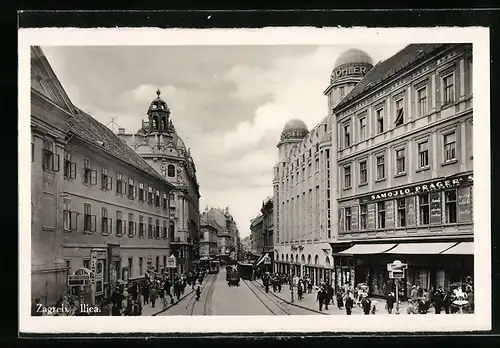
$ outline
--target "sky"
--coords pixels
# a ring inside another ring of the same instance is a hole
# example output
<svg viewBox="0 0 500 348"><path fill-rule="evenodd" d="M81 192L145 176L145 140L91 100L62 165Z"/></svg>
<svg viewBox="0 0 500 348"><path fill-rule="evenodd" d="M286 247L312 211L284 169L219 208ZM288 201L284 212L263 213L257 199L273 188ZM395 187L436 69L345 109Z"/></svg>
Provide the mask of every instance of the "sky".
<svg viewBox="0 0 500 348"><path fill-rule="evenodd" d="M273 167L278 157L276 145L284 125L289 119L302 119L310 130L327 115L327 97L322 94L329 84L329 77L335 61L341 53L350 48L362 49L370 55L375 63L387 59L406 45L364 46L314 46L310 45L276 46L55 46L42 48L61 83L74 104L104 124L110 123L112 119L128 133L137 131L141 125L141 119L147 119L146 111L158 88L171 111L171 118L178 132L191 152L195 164L201 193L200 212L208 206L228 207L238 226L242 238L249 235L250 220L259 214L262 202L273 194L272 183Z"/></svg>

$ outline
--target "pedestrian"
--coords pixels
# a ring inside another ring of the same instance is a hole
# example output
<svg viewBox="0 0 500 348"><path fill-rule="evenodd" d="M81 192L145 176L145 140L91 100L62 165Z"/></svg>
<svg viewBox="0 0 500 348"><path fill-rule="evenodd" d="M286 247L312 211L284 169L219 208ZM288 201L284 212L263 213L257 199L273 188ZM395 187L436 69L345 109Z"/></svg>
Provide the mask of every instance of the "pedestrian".
<svg viewBox="0 0 500 348"><path fill-rule="evenodd" d="M451 291L446 291L444 292L443 301L443 306L446 314L450 314L450 308L452 300Z"/></svg>
<svg viewBox="0 0 500 348"><path fill-rule="evenodd" d="M332 307L334 305L333 301L334 295L334 290L329 280L328 279L326 283L327 285L327 305L329 305L331 300L332 303Z"/></svg>
<svg viewBox="0 0 500 348"><path fill-rule="evenodd" d="M308 282L308 293L312 293L313 285L311 279L309 279Z"/></svg>
<svg viewBox="0 0 500 348"><path fill-rule="evenodd" d="M141 316L142 314L142 307L141 300L139 299L135 299L133 305L133 316Z"/></svg>
<svg viewBox="0 0 500 348"><path fill-rule="evenodd" d="M144 283L142 290L143 297L143 301L144 305L149 303L150 291L149 283L146 280L146 283Z"/></svg>
<svg viewBox="0 0 500 348"><path fill-rule="evenodd" d="M343 302L343 295L341 290L339 289L337 292L336 298L337 302L337 305L340 310L342 310L344 305Z"/></svg>
<svg viewBox="0 0 500 348"><path fill-rule="evenodd" d="M150 299L152 306L152 308L155 308L155 304L157 297L158 296L157 291L155 287L154 286L151 290Z"/></svg>
<svg viewBox="0 0 500 348"><path fill-rule="evenodd" d="M366 294L363 294L362 297L363 297L361 301L361 306L365 315L369 315L371 310L371 301Z"/></svg>
<svg viewBox="0 0 500 348"><path fill-rule="evenodd" d="M387 297L386 302L386 308L389 314L392 314L392 311L394 306L395 300L395 296L393 292L390 292Z"/></svg>
<svg viewBox="0 0 500 348"><path fill-rule="evenodd" d="M351 292L348 292L346 296L345 303L346 314L349 315L353 314L352 313L352 308L354 307L354 303L353 296Z"/></svg>
<svg viewBox="0 0 500 348"><path fill-rule="evenodd" d="M201 290L199 285L196 289L196 301L199 301L201 294Z"/></svg>
<svg viewBox="0 0 500 348"><path fill-rule="evenodd" d="M323 305L325 305L325 309L328 310L328 304L326 301L327 295L326 291L324 287L321 287L318 292L317 296L317 300L319 303L319 310L322 311Z"/></svg>
<svg viewBox="0 0 500 348"><path fill-rule="evenodd" d="M121 314L119 304L115 303L117 302L112 302L111 315L114 316L121 316Z"/></svg>
<svg viewBox="0 0 500 348"><path fill-rule="evenodd" d="M300 281L299 282L299 283L297 287L297 294L298 300L302 300L303 296L303 284L302 280Z"/></svg>

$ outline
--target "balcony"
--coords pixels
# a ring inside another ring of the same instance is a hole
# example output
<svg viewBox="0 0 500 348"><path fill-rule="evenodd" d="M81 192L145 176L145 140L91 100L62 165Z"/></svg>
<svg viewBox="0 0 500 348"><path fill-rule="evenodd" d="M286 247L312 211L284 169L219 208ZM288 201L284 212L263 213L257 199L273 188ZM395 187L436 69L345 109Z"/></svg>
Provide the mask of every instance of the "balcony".
<svg viewBox="0 0 500 348"><path fill-rule="evenodd" d="M171 245L193 245L193 239L189 237L183 236L182 237L178 236L179 237L174 237L170 242Z"/></svg>

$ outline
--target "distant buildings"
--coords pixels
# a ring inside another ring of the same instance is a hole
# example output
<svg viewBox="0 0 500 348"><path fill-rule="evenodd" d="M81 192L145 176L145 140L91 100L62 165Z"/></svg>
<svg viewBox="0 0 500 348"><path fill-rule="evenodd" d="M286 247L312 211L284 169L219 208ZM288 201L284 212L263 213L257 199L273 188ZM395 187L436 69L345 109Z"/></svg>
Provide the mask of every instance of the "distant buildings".
<svg viewBox="0 0 500 348"><path fill-rule="evenodd" d="M215 222L220 228L218 232L218 257L220 260L225 262L229 260L237 260L239 252L240 237L238 229L233 217L229 212L229 208L222 209L213 207L211 208L207 208L203 215L207 222Z"/></svg>
<svg viewBox="0 0 500 348"><path fill-rule="evenodd" d="M170 202L169 240L171 252L177 259L177 271L183 272L191 267L192 263L198 259L199 255L200 240L199 203L200 196L199 185L197 181L195 164L188 149L174 127L171 117L171 112L167 104L160 96L160 91L157 91L157 97L151 102L147 111L148 121L143 121L140 129L132 134L127 134L123 128L119 129L119 136L131 148L151 165L161 176L166 181L175 188L168 198Z"/></svg>
<svg viewBox="0 0 500 348"><path fill-rule="evenodd" d="M40 298L42 304L52 305L68 291L82 295L90 303L103 296L108 296L118 283L143 277L146 271L152 269L160 270L165 267L170 251L168 236L168 226L170 205L168 198L173 189L154 169L105 126L72 104L61 85L41 49L35 45L31 47L31 174L31 199L32 229L31 233L32 261L32 296ZM81 284L71 283L69 278L75 273L81 277Z"/></svg>
<svg viewBox="0 0 500 348"><path fill-rule="evenodd" d="M256 261L258 265L265 263L265 270L272 272L274 267L272 267L274 256L274 231L273 198L271 197L262 203L261 214L255 218L251 220L250 230L251 232L251 252L260 258Z"/></svg>
<svg viewBox="0 0 500 348"><path fill-rule="evenodd" d="M200 260L218 259L218 236L220 232L223 228L215 221L209 219L205 211L200 218Z"/></svg>

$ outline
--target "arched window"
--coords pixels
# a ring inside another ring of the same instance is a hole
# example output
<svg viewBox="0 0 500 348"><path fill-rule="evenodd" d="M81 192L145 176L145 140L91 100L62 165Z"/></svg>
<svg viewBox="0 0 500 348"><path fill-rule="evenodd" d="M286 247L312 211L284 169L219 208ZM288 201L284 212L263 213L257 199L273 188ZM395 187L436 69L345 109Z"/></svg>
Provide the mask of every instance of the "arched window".
<svg viewBox="0 0 500 348"><path fill-rule="evenodd" d="M308 264L312 264L312 258L310 254L308 256L307 262Z"/></svg>
<svg viewBox="0 0 500 348"><path fill-rule="evenodd" d="M175 177L175 166L171 164L169 164L168 167L168 176L171 177Z"/></svg>
<svg viewBox="0 0 500 348"><path fill-rule="evenodd" d="M329 257L327 256L325 259L325 265L326 267L330 267L331 266Z"/></svg>
<svg viewBox="0 0 500 348"><path fill-rule="evenodd" d="M289 255L287 253L286 256L286 261L288 262Z"/></svg>
<svg viewBox="0 0 500 348"><path fill-rule="evenodd" d="M302 255L301 258L301 263L304 264L305 264L305 255Z"/></svg>
<svg viewBox="0 0 500 348"><path fill-rule="evenodd" d="M298 264L299 260L298 262L299 258L298 253L295 257L295 262L297 262Z"/></svg>
<svg viewBox="0 0 500 348"><path fill-rule="evenodd" d="M285 261L285 259L284 254L281 254L281 260L284 261Z"/></svg>
<svg viewBox="0 0 500 348"><path fill-rule="evenodd" d="M319 257L317 254L315 257L315 265L318 265L319 263Z"/></svg>

